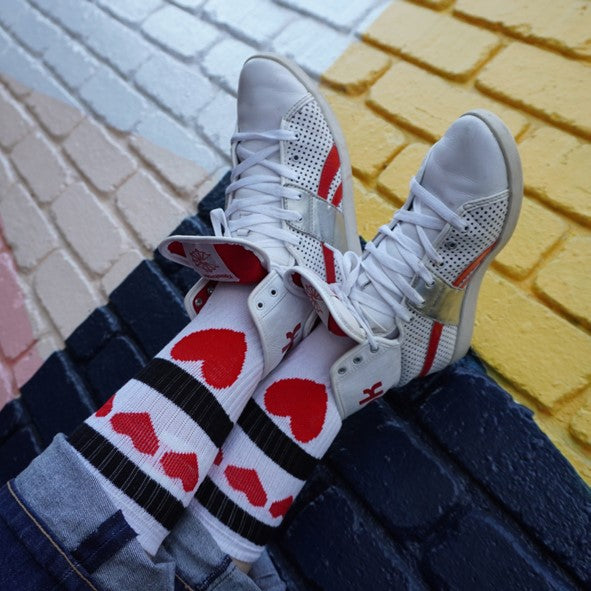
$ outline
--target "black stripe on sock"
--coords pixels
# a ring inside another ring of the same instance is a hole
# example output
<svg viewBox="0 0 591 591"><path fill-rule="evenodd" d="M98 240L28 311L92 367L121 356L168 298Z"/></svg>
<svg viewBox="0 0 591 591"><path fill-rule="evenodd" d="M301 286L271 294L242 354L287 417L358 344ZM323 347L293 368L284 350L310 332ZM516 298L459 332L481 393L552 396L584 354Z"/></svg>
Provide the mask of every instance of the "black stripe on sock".
<svg viewBox="0 0 591 591"><path fill-rule="evenodd" d="M230 529L244 538L259 546L264 546L269 540L275 528L264 523L258 520L241 508L222 492L207 475L203 482L198 489L195 496L200 503L216 518Z"/></svg>
<svg viewBox="0 0 591 591"><path fill-rule="evenodd" d="M168 360L154 357L134 378L157 391L183 410L187 414L206 432L216 447L220 448L233 427L233 423L219 402L208 388L184 370Z"/></svg>
<svg viewBox="0 0 591 591"><path fill-rule="evenodd" d="M260 406L250 399L237 422L250 439L269 457L277 464L293 476L301 480L307 480L319 460L311 456L280 430Z"/></svg>
<svg viewBox="0 0 591 591"><path fill-rule="evenodd" d="M151 515L169 531L175 526L184 509L181 502L141 470L137 465L124 455L104 437L86 423L82 423L68 438L69 443L105 477L124 493Z"/></svg>

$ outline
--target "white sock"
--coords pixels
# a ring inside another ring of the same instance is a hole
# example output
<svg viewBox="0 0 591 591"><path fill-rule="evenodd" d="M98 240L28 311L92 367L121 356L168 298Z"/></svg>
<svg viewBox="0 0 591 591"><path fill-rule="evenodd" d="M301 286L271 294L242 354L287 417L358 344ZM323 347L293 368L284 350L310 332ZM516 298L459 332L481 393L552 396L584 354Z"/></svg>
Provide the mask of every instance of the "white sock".
<svg viewBox="0 0 591 591"><path fill-rule="evenodd" d="M219 284L197 317L182 331L133 379L128 382L100 409L85 421L69 439L138 535L138 540L149 554L154 554L206 476L221 446L262 376L263 359L259 336L246 305L251 287Z"/></svg>
<svg viewBox="0 0 591 591"><path fill-rule="evenodd" d="M279 526L286 512L301 489L318 459L322 458L340 429L341 421L331 390L329 372L333 363L354 344L351 340L331 334L321 324L288 356L279 367L261 382L226 441L190 507L212 535L222 550L232 557L245 562L253 562L257 559L273 530Z"/></svg>

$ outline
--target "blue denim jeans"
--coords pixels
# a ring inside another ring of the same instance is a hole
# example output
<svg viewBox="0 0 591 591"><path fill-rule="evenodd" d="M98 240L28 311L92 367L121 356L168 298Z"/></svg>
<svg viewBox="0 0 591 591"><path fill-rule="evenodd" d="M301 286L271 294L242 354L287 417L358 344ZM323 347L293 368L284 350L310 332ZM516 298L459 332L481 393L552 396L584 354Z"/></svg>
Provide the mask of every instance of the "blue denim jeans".
<svg viewBox="0 0 591 591"><path fill-rule="evenodd" d="M285 586L279 579L267 555L254 566L249 576L242 573L218 547L209 534L189 512L185 513L154 558L149 557L137 541L135 534L95 480L62 435L58 435L49 447L18 476L0 489L0 589L26 591L95 589L106 590L256 591L284 591Z"/></svg>

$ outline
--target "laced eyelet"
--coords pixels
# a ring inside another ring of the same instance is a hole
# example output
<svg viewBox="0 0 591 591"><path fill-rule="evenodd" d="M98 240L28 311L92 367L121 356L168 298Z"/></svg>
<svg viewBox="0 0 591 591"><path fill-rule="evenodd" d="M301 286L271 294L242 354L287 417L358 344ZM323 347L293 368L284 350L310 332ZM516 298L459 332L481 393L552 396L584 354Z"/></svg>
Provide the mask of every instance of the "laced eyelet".
<svg viewBox="0 0 591 591"><path fill-rule="evenodd" d="M362 362L363 360L364 359L360 356L358 356L354 358L353 361L354 364L358 364Z"/></svg>
<svg viewBox="0 0 591 591"><path fill-rule="evenodd" d="M379 351L379 347L377 346L374 348L370 346L370 352L373 354L377 353Z"/></svg>
<svg viewBox="0 0 591 591"><path fill-rule="evenodd" d="M300 214L297 220L297 222L301 223L302 221L303 223L303 215Z"/></svg>
<svg viewBox="0 0 591 591"><path fill-rule="evenodd" d="M435 281L433 281L429 283L425 283L425 286L427 290L429 290L433 288L435 284Z"/></svg>
<svg viewBox="0 0 591 591"><path fill-rule="evenodd" d="M338 369L338 374L342 375L346 373L347 369L344 367L342 367Z"/></svg>

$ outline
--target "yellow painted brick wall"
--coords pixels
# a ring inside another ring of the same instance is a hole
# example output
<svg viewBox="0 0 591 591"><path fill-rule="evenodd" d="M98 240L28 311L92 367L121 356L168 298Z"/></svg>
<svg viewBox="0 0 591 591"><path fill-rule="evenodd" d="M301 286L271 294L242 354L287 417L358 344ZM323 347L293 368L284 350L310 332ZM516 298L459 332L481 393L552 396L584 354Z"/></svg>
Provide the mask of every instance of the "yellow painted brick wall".
<svg viewBox="0 0 591 591"><path fill-rule="evenodd" d="M494 111L504 119L519 143L523 163L526 196L517 230L511 242L496 260L482 287L473 345L493 376L521 402L534 410L536 421L584 478L591 484L591 141L591 3L584 0L399 0L394 1L322 77L327 94L341 121L351 150L360 233L368 240L406 198L410 180L431 143L438 139L455 118L471 108L483 107Z"/></svg>

